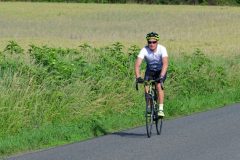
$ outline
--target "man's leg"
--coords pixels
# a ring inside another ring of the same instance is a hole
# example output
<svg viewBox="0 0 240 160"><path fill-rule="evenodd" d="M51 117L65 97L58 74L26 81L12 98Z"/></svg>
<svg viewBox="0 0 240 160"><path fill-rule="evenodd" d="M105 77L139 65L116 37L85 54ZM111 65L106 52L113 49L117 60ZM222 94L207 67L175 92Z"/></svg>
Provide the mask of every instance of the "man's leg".
<svg viewBox="0 0 240 160"><path fill-rule="evenodd" d="M161 85L160 83L157 84L158 96L159 110L159 114L160 116L164 116L163 110L164 108L163 109L164 99L164 90L162 90Z"/></svg>
<svg viewBox="0 0 240 160"><path fill-rule="evenodd" d="M149 88L149 86L145 85L144 89L145 87L145 96L146 104L147 112L150 113L151 111L150 104L151 106L150 102L150 98L148 94ZM147 81L151 79L152 79L150 72L147 70L145 72L144 80L148 80Z"/></svg>
<svg viewBox="0 0 240 160"><path fill-rule="evenodd" d="M150 105L151 105L149 100L150 98L148 94L149 88L149 86L145 86L145 97L147 112L150 113L151 112Z"/></svg>

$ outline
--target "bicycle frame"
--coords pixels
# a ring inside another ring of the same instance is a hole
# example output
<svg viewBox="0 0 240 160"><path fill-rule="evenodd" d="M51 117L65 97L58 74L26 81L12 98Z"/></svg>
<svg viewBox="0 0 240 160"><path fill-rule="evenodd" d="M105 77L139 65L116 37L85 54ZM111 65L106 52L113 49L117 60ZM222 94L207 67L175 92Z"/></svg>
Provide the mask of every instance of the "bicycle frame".
<svg viewBox="0 0 240 160"><path fill-rule="evenodd" d="M148 98L151 98L147 100L150 101L147 103L152 103L153 101L153 104L147 104L151 106L151 107L153 106L152 110L153 108L154 110L156 105L157 101L156 103L157 99L156 86L155 82L156 83L154 80L149 80L151 81L145 81L144 84L145 87L148 86L148 90L147 95L148 93Z"/></svg>

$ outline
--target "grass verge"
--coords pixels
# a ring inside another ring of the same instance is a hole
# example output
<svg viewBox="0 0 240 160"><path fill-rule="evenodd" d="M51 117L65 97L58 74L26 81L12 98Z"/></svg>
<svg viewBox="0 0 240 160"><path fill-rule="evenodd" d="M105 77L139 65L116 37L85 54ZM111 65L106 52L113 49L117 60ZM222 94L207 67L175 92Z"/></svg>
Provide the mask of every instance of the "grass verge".
<svg viewBox="0 0 240 160"><path fill-rule="evenodd" d="M92 47L87 44L83 44L78 48L53 48L45 46L40 46L31 45L29 50L25 51L16 42L11 41L1 53L0 66L1 66L0 83L1 92L0 95L1 100L0 105L0 140L0 151L1 155L10 155L15 153L49 147L83 140L128 128L139 126L144 124L144 108L145 104L142 91L136 92L134 86L134 62L140 48L134 45L127 49L127 51L123 50L124 46L118 42L103 48L96 48ZM166 96L165 111L168 119L176 117L204 111L240 101L240 85L239 64L240 56L235 56L224 59L221 57L208 57L201 50L197 49L192 53L185 53L177 57L171 57L167 80L165 84L166 88Z"/></svg>

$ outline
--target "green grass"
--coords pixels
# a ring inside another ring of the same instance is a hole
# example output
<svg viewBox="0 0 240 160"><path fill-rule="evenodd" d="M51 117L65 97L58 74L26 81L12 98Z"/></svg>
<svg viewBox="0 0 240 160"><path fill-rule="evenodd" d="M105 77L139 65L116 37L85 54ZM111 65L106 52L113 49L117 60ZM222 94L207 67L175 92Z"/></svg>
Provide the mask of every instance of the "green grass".
<svg viewBox="0 0 240 160"><path fill-rule="evenodd" d="M22 51L21 46L12 41L1 54L0 63L1 68L0 81L1 97L0 106L0 154L5 155L69 143L86 139L124 129L139 126L144 124L144 103L143 85L139 92L135 91L134 84L134 74L133 70L135 58L139 51L139 47L133 46L125 51L124 47L119 43L100 48L95 48L86 44L76 49L53 48L47 47L31 46L28 52ZM171 58L168 79L165 84L166 99L165 108L167 119L204 111L240 101L240 89L239 60L240 56L234 56L226 60L220 56L212 57L208 57L201 50L196 50L195 52L187 54L181 54L181 58Z"/></svg>
<svg viewBox="0 0 240 160"><path fill-rule="evenodd" d="M0 2L0 17L1 21L0 26L0 47L2 48L6 46L8 40L16 40L26 49L30 43L42 45L48 44L54 47L69 47L74 48L84 42L91 44L98 47L107 45L117 41L122 42L126 47L135 44L141 46L145 44L145 34L151 31L155 31L159 33L161 38L161 43L165 45L172 56L181 52L193 52L195 48L200 48L207 54L215 54L228 56L238 54L240 39L240 32L238 28L240 28L239 16L240 12L239 7L207 6L181 6L149 5L125 4L78 4L72 3L68 4L64 3L28 3L20 2L14 3L4 2Z"/></svg>

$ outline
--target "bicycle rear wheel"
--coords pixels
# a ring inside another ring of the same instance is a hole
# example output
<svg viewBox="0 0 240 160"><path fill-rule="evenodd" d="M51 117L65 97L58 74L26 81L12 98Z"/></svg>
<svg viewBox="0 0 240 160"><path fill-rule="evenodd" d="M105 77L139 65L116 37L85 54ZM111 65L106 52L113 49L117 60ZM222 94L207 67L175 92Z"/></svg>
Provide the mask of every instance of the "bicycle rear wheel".
<svg viewBox="0 0 240 160"><path fill-rule="evenodd" d="M151 104L151 111L150 115L147 111L147 106L146 109L146 125L147 135L149 139L151 136L152 131L153 119L153 114L154 114L153 110L153 106ZM149 103L152 104L154 103Z"/></svg>

